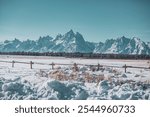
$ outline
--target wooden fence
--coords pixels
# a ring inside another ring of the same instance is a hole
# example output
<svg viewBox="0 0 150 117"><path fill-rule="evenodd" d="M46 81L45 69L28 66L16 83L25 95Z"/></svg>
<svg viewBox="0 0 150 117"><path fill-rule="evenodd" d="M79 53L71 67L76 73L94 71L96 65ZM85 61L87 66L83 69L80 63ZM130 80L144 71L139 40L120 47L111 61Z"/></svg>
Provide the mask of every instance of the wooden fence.
<svg viewBox="0 0 150 117"><path fill-rule="evenodd" d="M124 68L125 74L127 72L127 68L131 68L144 69L150 69L150 67L145 67L133 66L129 66L125 64L126 65L121 66L107 65L102 65L98 63L97 65L95 64L81 64L75 63L71 64L61 63L55 63L53 62L49 64L47 63L33 62L34 61L26 62L16 61L12 60L14 61L0 61L2 63L11 63L13 68L14 66L15 68L15 63L25 64L29 64L31 70L33 68L33 64L44 65L48 65L52 66L52 69L54 69L54 66L57 65L70 65L74 67L75 71L77 71L79 65L80 66L86 66L93 67L94 69L94 67L98 69L96 70L100 70L100 68L105 67L121 68Z"/></svg>

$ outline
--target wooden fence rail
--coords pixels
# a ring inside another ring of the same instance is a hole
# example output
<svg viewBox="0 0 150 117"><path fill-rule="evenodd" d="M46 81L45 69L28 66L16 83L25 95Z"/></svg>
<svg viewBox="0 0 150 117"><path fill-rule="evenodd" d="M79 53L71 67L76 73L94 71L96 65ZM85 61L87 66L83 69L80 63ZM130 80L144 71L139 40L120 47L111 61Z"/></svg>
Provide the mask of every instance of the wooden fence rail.
<svg viewBox="0 0 150 117"><path fill-rule="evenodd" d="M16 61L12 60L14 61L0 61L0 62L7 63L12 63L12 67L16 66L15 65L15 63L25 64L29 64L30 65L30 69L34 68L33 67L33 64L44 65L48 65L52 66L52 69L54 69L54 66L57 65L72 65L74 68L76 72L78 70L78 66L91 66L89 67L93 66L91 67L97 67L97 71L98 70L102 67L107 67L120 68L124 68L126 74L127 70L127 68L131 68L144 69L150 69L150 67L144 67L132 66L128 66L125 64L124 66L120 66L106 65L102 65L98 63L99 64L81 64L75 63L71 64L59 63L55 63L53 62L49 64L47 63L33 62L34 61L26 62Z"/></svg>

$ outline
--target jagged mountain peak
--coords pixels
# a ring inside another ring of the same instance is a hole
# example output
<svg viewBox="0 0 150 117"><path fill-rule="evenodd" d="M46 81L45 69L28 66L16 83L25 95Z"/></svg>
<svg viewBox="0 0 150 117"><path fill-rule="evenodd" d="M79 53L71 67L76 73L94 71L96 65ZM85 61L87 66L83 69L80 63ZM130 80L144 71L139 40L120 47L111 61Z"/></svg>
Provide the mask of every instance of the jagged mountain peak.
<svg viewBox="0 0 150 117"><path fill-rule="evenodd" d="M127 39L127 37L123 36L119 37L116 39Z"/></svg>
<svg viewBox="0 0 150 117"><path fill-rule="evenodd" d="M64 36L68 38L72 38L76 35L75 34L72 29L64 35Z"/></svg>
<svg viewBox="0 0 150 117"><path fill-rule="evenodd" d="M61 42L65 42L68 43L75 42L73 43L80 42L85 42L85 41L82 35L78 32L74 33L74 32L71 28L71 30L63 35L59 34L58 34L54 40L57 41L59 41L59 43L61 39Z"/></svg>
<svg viewBox="0 0 150 117"><path fill-rule="evenodd" d="M134 37L131 39L138 43L142 43L142 40L141 39L137 37Z"/></svg>
<svg viewBox="0 0 150 117"><path fill-rule="evenodd" d="M120 36L122 37L119 37L116 39L113 40L129 40L130 38L125 37L127 36Z"/></svg>
<svg viewBox="0 0 150 117"><path fill-rule="evenodd" d="M74 32L71 28L67 33L74 34Z"/></svg>
<svg viewBox="0 0 150 117"><path fill-rule="evenodd" d="M62 35L59 33L56 37L56 39L58 39L62 38Z"/></svg>
<svg viewBox="0 0 150 117"><path fill-rule="evenodd" d="M56 52L62 51L65 52L92 52L93 50L93 48L89 45L90 44L86 42L83 37L79 32L74 33L73 30L68 31L70 32L64 33L66 34L59 36L58 34L56 37L54 40L54 41L56 45L55 48L54 46Z"/></svg>
<svg viewBox="0 0 150 117"><path fill-rule="evenodd" d="M12 41L20 41L20 40L16 38Z"/></svg>

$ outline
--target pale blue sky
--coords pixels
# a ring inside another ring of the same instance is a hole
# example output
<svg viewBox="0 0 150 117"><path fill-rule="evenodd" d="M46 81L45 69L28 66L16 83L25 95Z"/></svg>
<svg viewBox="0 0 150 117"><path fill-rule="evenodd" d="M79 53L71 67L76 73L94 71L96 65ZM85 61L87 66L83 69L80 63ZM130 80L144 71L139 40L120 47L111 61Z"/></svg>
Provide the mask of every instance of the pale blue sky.
<svg viewBox="0 0 150 117"><path fill-rule="evenodd" d="M123 35L130 38L135 36L140 38L144 41L150 41L150 0L0 0L0 41L7 40L5 39L11 40L17 38L22 40L31 39L37 39L41 36L49 35L55 37L59 33L63 34L72 29L76 32L80 32L83 36L85 40L98 42L100 41L104 41L109 38L115 38L123 36Z"/></svg>

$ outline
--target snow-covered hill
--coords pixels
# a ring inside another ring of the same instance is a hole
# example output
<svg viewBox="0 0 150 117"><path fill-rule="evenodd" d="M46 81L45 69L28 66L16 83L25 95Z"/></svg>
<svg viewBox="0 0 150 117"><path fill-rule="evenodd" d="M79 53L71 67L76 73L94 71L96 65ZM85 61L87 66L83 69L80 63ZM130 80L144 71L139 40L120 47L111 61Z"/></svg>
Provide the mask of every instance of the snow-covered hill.
<svg viewBox="0 0 150 117"><path fill-rule="evenodd" d="M108 53L127 54L150 54L150 43L148 42L146 43L139 39L140 38L133 37L132 39L124 37L125 36L115 39L108 39L103 43L101 42L97 43L85 41L82 35L78 32L74 33L73 30L70 30L70 31L64 34L65 35L58 34L55 39L49 36L41 37L37 40L36 41L32 40L21 41L17 39L15 39L11 41L6 40L6 41L0 43L0 52L16 52L20 51L31 52L80 52L87 53L91 52L98 53Z"/></svg>

